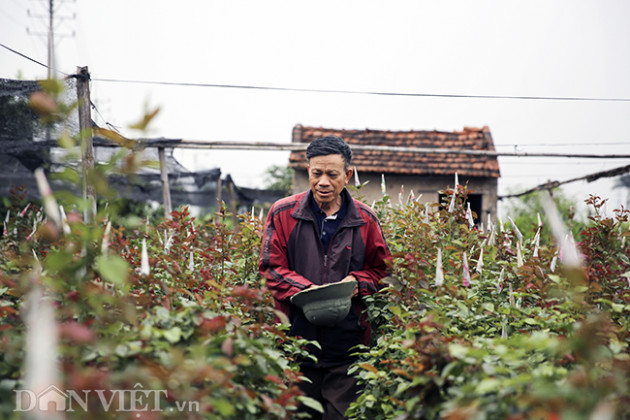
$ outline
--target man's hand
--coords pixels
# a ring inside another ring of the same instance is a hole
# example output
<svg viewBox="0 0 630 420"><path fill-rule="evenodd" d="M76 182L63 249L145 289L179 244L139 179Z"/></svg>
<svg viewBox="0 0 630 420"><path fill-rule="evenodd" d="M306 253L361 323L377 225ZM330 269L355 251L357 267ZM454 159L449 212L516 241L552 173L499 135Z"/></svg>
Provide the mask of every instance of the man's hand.
<svg viewBox="0 0 630 420"><path fill-rule="evenodd" d="M349 275L340 281L342 282L353 281L357 281L357 280L354 275ZM353 298L357 296L358 294L358 281L356 285L351 297Z"/></svg>

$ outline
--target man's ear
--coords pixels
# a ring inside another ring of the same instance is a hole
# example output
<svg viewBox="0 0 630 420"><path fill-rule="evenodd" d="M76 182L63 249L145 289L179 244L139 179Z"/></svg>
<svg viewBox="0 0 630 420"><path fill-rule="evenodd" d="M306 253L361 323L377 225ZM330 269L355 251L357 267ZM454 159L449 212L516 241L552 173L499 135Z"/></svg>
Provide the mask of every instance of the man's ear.
<svg viewBox="0 0 630 420"><path fill-rule="evenodd" d="M346 181L345 179L346 184L349 183L350 180L354 172L352 167L351 169L350 166L346 171Z"/></svg>

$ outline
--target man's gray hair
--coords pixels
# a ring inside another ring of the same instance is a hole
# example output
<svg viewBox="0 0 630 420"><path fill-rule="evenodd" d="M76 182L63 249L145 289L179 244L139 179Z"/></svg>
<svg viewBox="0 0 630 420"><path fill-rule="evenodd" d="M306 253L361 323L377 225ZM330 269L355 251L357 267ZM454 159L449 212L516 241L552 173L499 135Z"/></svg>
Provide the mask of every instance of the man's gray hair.
<svg viewBox="0 0 630 420"><path fill-rule="evenodd" d="M345 169L347 169L351 162L352 156L352 152L348 144L341 138L337 136L327 136L325 137L317 138L310 143L306 150L306 155L308 160L316 156L320 156L336 154L340 154L344 158Z"/></svg>

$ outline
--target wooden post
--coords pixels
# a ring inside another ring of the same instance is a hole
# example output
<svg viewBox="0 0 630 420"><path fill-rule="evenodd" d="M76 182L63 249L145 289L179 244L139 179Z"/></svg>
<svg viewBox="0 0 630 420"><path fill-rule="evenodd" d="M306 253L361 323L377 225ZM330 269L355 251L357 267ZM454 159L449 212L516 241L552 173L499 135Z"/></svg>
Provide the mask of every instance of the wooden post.
<svg viewBox="0 0 630 420"><path fill-rule="evenodd" d="M216 182L216 190L215 194L216 202L217 207L216 208L218 212L221 206L222 194L222 181L220 177L220 175Z"/></svg>
<svg viewBox="0 0 630 420"><path fill-rule="evenodd" d="M160 164L160 168L163 200L163 204L165 211L165 218L170 219L171 217L172 207L170 191L170 187L168 177L168 171L166 166L165 149L162 147L158 147L158 152Z"/></svg>
<svg viewBox="0 0 630 420"><path fill-rule="evenodd" d="M80 135L82 158L82 181L83 199L86 200L86 207L84 210L84 220L89 223L94 221L96 214L96 206L95 191L93 186L89 184L88 179L89 172L94 168L94 157L92 128L90 91L89 87L90 79L90 75L87 67L78 67L76 76L77 84L77 93Z"/></svg>
<svg viewBox="0 0 630 420"><path fill-rule="evenodd" d="M216 199L215 209L215 213L214 213L216 217L215 221L220 221L220 212L221 214L223 209L222 202L222 180L220 176L219 176L216 182L215 201Z"/></svg>
<svg viewBox="0 0 630 420"><path fill-rule="evenodd" d="M236 203L236 197L234 187L234 183L229 173L226 179L228 183L228 188L230 203L230 210L232 214L233 228L235 231L239 231L238 221L236 213L237 212Z"/></svg>

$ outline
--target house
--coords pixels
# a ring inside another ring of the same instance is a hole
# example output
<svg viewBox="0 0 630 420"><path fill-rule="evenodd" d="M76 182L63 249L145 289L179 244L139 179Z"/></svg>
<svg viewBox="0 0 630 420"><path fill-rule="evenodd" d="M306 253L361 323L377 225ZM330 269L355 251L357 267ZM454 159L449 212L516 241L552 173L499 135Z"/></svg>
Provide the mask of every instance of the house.
<svg viewBox="0 0 630 420"><path fill-rule="evenodd" d="M42 412L53 411L66 411L66 403L68 395L62 391L54 385L47 386L47 388L40 392L37 396L38 405L37 406L38 410Z"/></svg>
<svg viewBox="0 0 630 420"><path fill-rule="evenodd" d="M362 198L369 203L382 197L381 184L381 176L385 177L388 195L397 203L399 193L404 186L405 200L412 190L415 196L423 195L418 201L422 203L443 202L440 192L454 185L454 174L458 174L459 184L468 186L471 208L484 222L489 214L495 221L497 212L497 186L500 175L499 165L496 156L471 155L452 153L418 153L410 151L353 150L352 166L356 168L361 183L370 182L359 190ZM292 143L308 143L317 138L334 134L344 139L349 145L382 146L405 148L428 148L460 150L495 151L494 145L489 128L465 128L461 131L446 132L438 131L411 131L353 130L307 127L298 124L293 128ZM305 151L297 151L290 154L289 166L295 169L293 188L295 193L309 189Z"/></svg>

